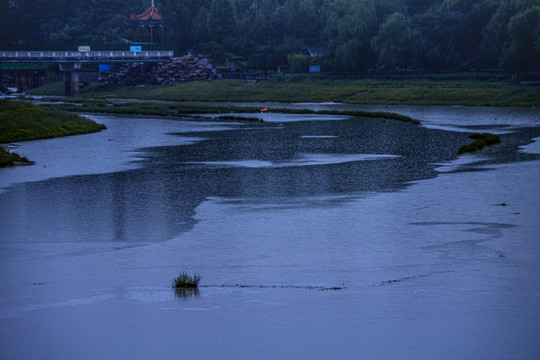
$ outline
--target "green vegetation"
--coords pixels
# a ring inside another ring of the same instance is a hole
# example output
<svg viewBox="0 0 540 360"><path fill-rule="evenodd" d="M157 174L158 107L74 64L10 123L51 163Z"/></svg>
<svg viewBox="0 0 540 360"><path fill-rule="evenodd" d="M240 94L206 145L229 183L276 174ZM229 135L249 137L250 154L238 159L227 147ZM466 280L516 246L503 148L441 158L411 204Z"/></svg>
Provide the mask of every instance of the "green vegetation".
<svg viewBox="0 0 540 360"><path fill-rule="evenodd" d="M213 118L204 117L205 120L227 120L261 122L261 118L232 115L235 113L261 113L261 109L257 107L217 106L196 105L183 103L135 102L117 103L111 103L105 100L87 100L79 99L72 102L64 102L57 104L51 102L50 106L60 110L80 112L101 112L117 114L157 116L190 117L199 118L206 114L224 114ZM420 124L420 122L409 117L399 114L387 112L351 111L327 110L315 111L309 109L269 108L265 112L296 114L309 114L330 115L353 116L357 117L378 118L408 122L415 124Z"/></svg>
<svg viewBox="0 0 540 360"><path fill-rule="evenodd" d="M437 85L433 83L430 85L417 85L364 87L354 96L348 99L351 103L392 104L433 105L458 105L481 106L538 106L540 103L540 88L523 86L516 84L509 83L498 85L488 84L463 85L458 83L453 85Z"/></svg>
<svg viewBox="0 0 540 360"><path fill-rule="evenodd" d="M181 55L189 48L194 53L203 53L213 58L214 65L225 65L226 56L237 61L236 65L247 66L250 70L276 71L278 67L306 73L310 62L314 58L323 71L352 72L374 69L465 69L502 67L508 69L540 69L540 0L256 0L160 0L155 3L171 36L169 47L179 50L177 55ZM95 49L106 44L129 45L121 43L123 39L146 43L150 40L150 29L130 20L130 14L139 14L147 10L150 2L146 0L121 1L117 0L5 0L0 2L0 21L4 42L15 44L85 44ZM160 40L161 33L154 29L154 40ZM313 58L305 59L309 46ZM69 50L76 50L76 45Z"/></svg>
<svg viewBox="0 0 540 360"><path fill-rule="evenodd" d="M418 125L421 123L419 121L411 118L407 116L395 113L385 112L378 112L356 111L335 111L323 110L321 111L317 111L313 113L318 114L340 115L361 117L376 118L382 118L386 119L412 123Z"/></svg>
<svg viewBox="0 0 540 360"><path fill-rule="evenodd" d="M0 167L3 167L12 166L18 162L22 163L26 163L30 164L30 162L27 157L22 157L16 153L11 152L3 147L1 145L0 148Z"/></svg>
<svg viewBox="0 0 540 360"><path fill-rule="evenodd" d="M18 101L1 100L0 103L0 143L7 143L20 141L40 139L96 132L105 129L104 125L97 124L90 120L77 115L58 111L53 109L49 109Z"/></svg>
<svg viewBox="0 0 540 360"><path fill-rule="evenodd" d="M496 75L472 73L462 73L447 75L358 76L354 77L295 75L278 75L272 80L255 82L238 80L220 80L176 83L163 86L123 87L106 89L95 83L81 90L81 96L100 99L113 98L178 101L271 102L339 102L365 104L386 104L504 106L540 106L540 87L522 85L510 75ZM39 95L63 95L63 83L56 82L31 90L28 94Z"/></svg>
<svg viewBox="0 0 540 360"><path fill-rule="evenodd" d="M0 100L0 144L29 140L40 139L95 132L105 129L104 125L97 124L90 120L79 116L75 114L64 113L53 109L47 109L18 101ZM18 162L25 163L31 163L28 159L10 151L0 146L0 167L11 166Z"/></svg>
<svg viewBox="0 0 540 360"><path fill-rule="evenodd" d="M458 153L461 154L468 152L473 152L481 149L485 146L487 146L501 142L500 137L496 135L489 133L477 133L470 135L470 138L475 140L472 144L464 145L459 149Z"/></svg>
<svg viewBox="0 0 540 360"><path fill-rule="evenodd" d="M201 277L200 275L196 273L192 276L189 276L186 272L182 272L179 276L173 279L173 282L172 287L176 289L197 289L200 281Z"/></svg>
<svg viewBox="0 0 540 360"><path fill-rule="evenodd" d="M144 115L166 117L199 117L204 114L255 113L260 112L260 108L250 107L212 106L195 105L182 103L143 102L112 103L106 100L93 100L77 99L79 100L65 101L58 103L52 102L43 106L52 107L58 110L74 112L108 113L113 114L136 115ZM223 121L227 115L223 115ZM256 122L260 119L252 119ZM241 118L245 120L248 118Z"/></svg>
<svg viewBox="0 0 540 360"><path fill-rule="evenodd" d="M216 117L217 120L230 121L240 121L259 122L263 122L263 120L259 118L251 117L247 117L231 115L223 115Z"/></svg>

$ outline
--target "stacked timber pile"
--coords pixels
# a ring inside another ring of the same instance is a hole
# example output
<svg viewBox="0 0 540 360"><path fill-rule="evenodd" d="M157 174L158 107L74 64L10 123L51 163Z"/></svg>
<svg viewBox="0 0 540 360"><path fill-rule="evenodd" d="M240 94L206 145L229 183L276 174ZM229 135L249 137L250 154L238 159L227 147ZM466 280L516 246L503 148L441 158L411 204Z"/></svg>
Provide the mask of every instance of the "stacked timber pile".
<svg viewBox="0 0 540 360"><path fill-rule="evenodd" d="M163 85L174 82L201 80L210 80L216 78L215 73L212 68L212 65L208 63L206 59L200 59L188 55L178 58L172 58L171 60L158 63L131 63L125 64L111 73L105 73L101 74L100 79L105 85L134 85L147 84L154 85L159 84Z"/></svg>

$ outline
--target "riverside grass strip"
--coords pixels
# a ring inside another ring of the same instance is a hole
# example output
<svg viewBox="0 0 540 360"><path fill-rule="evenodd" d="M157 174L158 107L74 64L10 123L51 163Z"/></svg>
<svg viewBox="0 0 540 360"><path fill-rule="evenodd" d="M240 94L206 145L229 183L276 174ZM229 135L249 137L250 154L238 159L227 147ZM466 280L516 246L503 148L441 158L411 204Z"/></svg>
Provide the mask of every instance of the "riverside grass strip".
<svg viewBox="0 0 540 360"><path fill-rule="evenodd" d="M229 120L252 121L257 122L262 120L255 117L243 117L231 115L237 113L261 113L261 109L257 107L244 107L234 106L196 105L176 103L140 102L112 103L105 100L88 100L80 99L75 103L64 103L56 104L52 102L48 105L60 110L78 112L87 112L150 116L179 117L183 116L188 117L198 116L206 114L222 114L215 119L218 120ZM264 111L271 113L298 114L335 115L374 118L381 118L406 122L418 125L420 122L407 116L399 114L386 112L350 111L328 110L315 111L308 109L274 108L269 108Z"/></svg>
<svg viewBox="0 0 540 360"><path fill-rule="evenodd" d="M105 129L105 126L75 114L58 111L54 109L42 107L19 101L0 100L0 143L9 143L21 141L41 139L72 135L96 132Z"/></svg>
<svg viewBox="0 0 540 360"><path fill-rule="evenodd" d="M461 74L439 75L363 76L346 77L342 76L277 75L274 79L265 81L221 80L186 82L153 86L148 85L108 88L98 83L93 83L81 90L82 97L106 99L118 98L125 99L183 101L268 102L339 102L367 104L459 105L482 106L540 106L540 87L522 85L512 79L512 75L475 74L465 73ZM42 95L63 95L63 88L60 83L51 83L41 87L31 90L29 94Z"/></svg>
<svg viewBox="0 0 540 360"><path fill-rule="evenodd" d="M456 87L452 88L438 87L412 87L384 88L376 87L364 88L354 96L347 99L348 102L354 103L377 104L398 104L421 105L440 105L489 106L540 106L540 87L529 87L516 85L496 88L483 87L481 88L464 88Z"/></svg>

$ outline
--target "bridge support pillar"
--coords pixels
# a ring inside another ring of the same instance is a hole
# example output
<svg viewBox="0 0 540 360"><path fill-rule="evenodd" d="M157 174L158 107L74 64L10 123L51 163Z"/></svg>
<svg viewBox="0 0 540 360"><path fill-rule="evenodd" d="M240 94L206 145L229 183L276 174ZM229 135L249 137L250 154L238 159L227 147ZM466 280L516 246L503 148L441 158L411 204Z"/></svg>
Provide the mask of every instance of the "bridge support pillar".
<svg viewBox="0 0 540 360"><path fill-rule="evenodd" d="M71 91L72 95L79 95L79 73L78 71L74 71L72 72L71 73Z"/></svg>
<svg viewBox="0 0 540 360"><path fill-rule="evenodd" d="M63 73L64 83L64 95L67 96L71 96L71 72L64 71Z"/></svg>
<svg viewBox="0 0 540 360"><path fill-rule="evenodd" d="M78 72L81 68L82 63L60 63L59 65L60 69L63 73L64 77L64 90L65 96L75 95L79 95L79 74Z"/></svg>

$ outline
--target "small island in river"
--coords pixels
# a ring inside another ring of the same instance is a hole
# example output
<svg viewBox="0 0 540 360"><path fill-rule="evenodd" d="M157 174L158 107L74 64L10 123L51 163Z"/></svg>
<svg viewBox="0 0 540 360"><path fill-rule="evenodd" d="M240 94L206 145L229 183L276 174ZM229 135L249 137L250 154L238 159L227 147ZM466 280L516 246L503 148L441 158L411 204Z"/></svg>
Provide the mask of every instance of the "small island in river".
<svg viewBox="0 0 540 360"><path fill-rule="evenodd" d="M88 133L100 131L106 128L104 125L98 124L93 121L78 115L64 112L53 109L49 109L19 101L2 100L0 103L0 144L6 144L0 147L0 167L19 165L29 165L34 164L25 157L10 151L13 145L6 145L21 141L25 141Z"/></svg>

